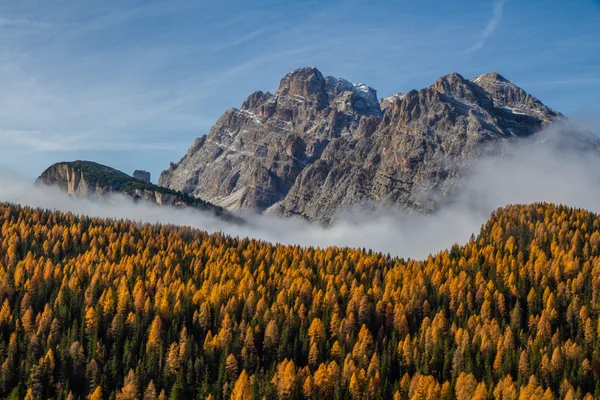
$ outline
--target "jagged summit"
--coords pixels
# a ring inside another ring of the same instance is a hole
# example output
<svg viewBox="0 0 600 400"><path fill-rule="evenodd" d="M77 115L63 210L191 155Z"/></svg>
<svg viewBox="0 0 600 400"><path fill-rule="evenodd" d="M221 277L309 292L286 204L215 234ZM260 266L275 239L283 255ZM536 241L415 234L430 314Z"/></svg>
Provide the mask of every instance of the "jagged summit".
<svg viewBox="0 0 600 400"><path fill-rule="evenodd" d="M451 98L471 107L481 107L485 109L490 109L493 105L493 101L489 93L480 87L471 83L458 73L453 73L442 77L437 80L432 87L432 88L440 93L448 95Z"/></svg>
<svg viewBox="0 0 600 400"><path fill-rule="evenodd" d="M362 83L352 83L344 79L328 76L326 79L326 88L328 92L330 101L339 103L343 102L352 104L355 111L360 114L366 116L372 115L375 116L381 116L381 110L376 90Z"/></svg>
<svg viewBox="0 0 600 400"><path fill-rule="evenodd" d="M470 80L465 78L460 74L455 72L440 77L430 88L437 92L445 95L457 103L473 109L474 112L479 112L481 108L491 112L504 113L510 119L509 114L518 119L533 114L546 125L556 120L566 120L564 116L558 112L546 106L542 102L519 87L497 72L490 72L482 74ZM385 97L381 102L382 110L386 109L395 102L399 103L405 98L407 94L399 93Z"/></svg>
<svg viewBox="0 0 600 400"><path fill-rule="evenodd" d="M446 74L428 87L386 97L379 102L375 89L363 84L354 84L344 79L323 75L316 67L304 67L285 74L275 94L259 91L250 95L240 109L227 110L206 136L198 139L182 159L161 174L159 184L212 202L227 208L301 216L311 220L329 221L339 212L356 204L383 204L420 211L435 209L438 196L450 193L467 171L471 160L485 154L496 154L503 140L529 136L563 117L497 73L487 73L470 80L457 73Z"/></svg>
<svg viewBox="0 0 600 400"><path fill-rule="evenodd" d="M255 92L244 104L243 109L248 109L248 105L257 103L255 99L270 100L272 104L280 98L289 98L293 101L299 102L310 101L321 107L337 107L341 112L349 114L354 112L361 115L370 115L381 116L381 111L376 90L362 83L352 83L344 79L331 76L326 77L315 67L303 67L290 72L283 77L274 96L260 92Z"/></svg>
<svg viewBox="0 0 600 400"><path fill-rule="evenodd" d="M501 75L495 72L491 72L480 75L470 80L467 79L457 72L455 72L439 77L431 87L437 92L445 94L458 99L469 100L475 105L477 97L489 104L489 100L493 97L492 93L495 93L495 90L490 90L496 85L505 83L510 84L508 80ZM381 100L382 108L385 108L395 101L400 102L406 97L406 93L398 93L387 96ZM473 87L478 86L479 88Z"/></svg>
<svg viewBox="0 0 600 400"><path fill-rule="evenodd" d="M479 86L492 96L496 107L516 115L528 115L533 113L539 118L546 118L547 123L551 120L565 120L564 116L558 112L546 106L538 99L530 95L521 88L499 74L494 72L478 75L472 82Z"/></svg>
<svg viewBox="0 0 600 400"><path fill-rule="evenodd" d="M488 82L501 82L510 83L507 79L498 73L496 72L490 72L479 75L471 80L476 83L481 82L487 81Z"/></svg>
<svg viewBox="0 0 600 400"><path fill-rule="evenodd" d="M326 77L315 67L304 67L292 71L286 74L281 80L275 95L286 96L290 96L311 97L316 94L319 95L326 93L330 99L335 97L342 92L348 92L363 93L376 98L377 94L376 90L362 83L352 83L342 78L331 76Z"/></svg>
<svg viewBox="0 0 600 400"><path fill-rule="evenodd" d="M316 101L322 104L326 104L328 100L325 78L317 68L313 67L307 67L303 68L297 69L287 74L280 82L276 95L283 96L296 96Z"/></svg>

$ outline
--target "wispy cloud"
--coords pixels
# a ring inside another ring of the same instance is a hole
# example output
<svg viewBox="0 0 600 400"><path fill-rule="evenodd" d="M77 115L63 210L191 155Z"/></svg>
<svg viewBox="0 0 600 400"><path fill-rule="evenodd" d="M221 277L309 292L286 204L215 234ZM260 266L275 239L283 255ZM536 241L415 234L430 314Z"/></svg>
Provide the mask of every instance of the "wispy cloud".
<svg viewBox="0 0 600 400"><path fill-rule="evenodd" d="M478 41L473 45L466 50L467 53L471 53L476 51L482 48L489 37L494 33L502 19L506 0L494 0L493 15L491 19L486 26L484 30L481 34Z"/></svg>
<svg viewBox="0 0 600 400"><path fill-rule="evenodd" d="M0 140L5 148L15 146L27 148L31 151L56 151L63 150L64 146L62 143L55 141L45 139L39 131L4 130L0 130Z"/></svg>
<svg viewBox="0 0 600 400"><path fill-rule="evenodd" d="M367 248L403 257L424 258L429 254L451 246L454 242L465 243L471 234L476 234L494 209L509 204L545 201L585 208L595 212L600 211L600 158L597 154L578 151L575 147L565 146L564 141L554 137L558 132L547 131L534 140L523 139L505 146L505 157L484 158L471 167L473 173L461 182L462 188L456 201L446 205L433 214L424 215L416 213L406 214L383 209L375 214L358 209L340 216L333 226L326 228L293 218L282 219L272 215L244 215L248 225L230 225L197 210L160 207L119 196L107 199L107 202L89 201L69 196L55 188L36 187L12 173L6 174L0 167L0 201L64 211L87 215L156 223L165 223L196 227L211 232L221 232L238 237L250 237L275 243L294 244L305 246L345 246ZM563 133L568 141L574 138L569 128Z"/></svg>
<svg viewBox="0 0 600 400"><path fill-rule="evenodd" d="M36 20L28 19L21 19L9 18L0 16L0 27L13 27L36 28L51 28L66 27L75 26L72 24L60 23L56 23L45 21Z"/></svg>
<svg viewBox="0 0 600 400"><path fill-rule="evenodd" d="M586 77L580 78L574 77L576 78L567 78L563 79L550 80L538 81L526 82L522 84L529 86L544 86L567 85L595 85L600 84L600 78L591 77L587 78Z"/></svg>
<svg viewBox="0 0 600 400"><path fill-rule="evenodd" d="M142 150L181 151L184 145L171 142L145 142L123 137L121 141L99 138L95 135L51 135L38 131L14 130L0 130L0 141L5 149L13 151L18 148L19 152L32 153L64 152L85 151L119 151Z"/></svg>

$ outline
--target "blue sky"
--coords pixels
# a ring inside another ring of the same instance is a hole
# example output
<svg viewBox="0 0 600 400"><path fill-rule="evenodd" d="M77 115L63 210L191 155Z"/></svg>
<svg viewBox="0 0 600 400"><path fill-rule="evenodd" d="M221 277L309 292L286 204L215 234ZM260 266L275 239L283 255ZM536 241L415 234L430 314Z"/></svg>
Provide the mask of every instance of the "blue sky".
<svg viewBox="0 0 600 400"><path fill-rule="evenodd" d="M227 108L237 107L256 89L275 91L281 77L294 68L316 65L323 73L365 83L377 89L380 97L432 84L440 76L456 71L468 78L489 71L497 71L549 105L600 132L600 0L555 1L479 0L366 1L256 0L251 1L53 0L3 0L0 4L0 166L34 178L53 162L88 158L129 172L137 168L152 171L154 181L169 162L179 160L196 137L203 135Z"/></svg>

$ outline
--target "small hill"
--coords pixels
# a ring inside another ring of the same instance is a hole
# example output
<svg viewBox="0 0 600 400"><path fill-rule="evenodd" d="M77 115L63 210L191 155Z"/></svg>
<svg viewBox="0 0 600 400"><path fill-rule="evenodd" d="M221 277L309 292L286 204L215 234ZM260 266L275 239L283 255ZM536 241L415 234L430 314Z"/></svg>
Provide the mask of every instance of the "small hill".
<svg viewBox="0 0 600 400"><path fill-rule="evenodd" d="M128 196L137 201L141 200L162 206L183 207L192 207L196 209L209 212L219 217L232 222L241 222L240 218L235 216L221 207L176 191L158 186L148 182L134 178L116 169L90 161L59 162L51 166L41 174L35 183L58 187L69 194L74 196L93 199L99 199L108 195L118 193Z"/></svg>

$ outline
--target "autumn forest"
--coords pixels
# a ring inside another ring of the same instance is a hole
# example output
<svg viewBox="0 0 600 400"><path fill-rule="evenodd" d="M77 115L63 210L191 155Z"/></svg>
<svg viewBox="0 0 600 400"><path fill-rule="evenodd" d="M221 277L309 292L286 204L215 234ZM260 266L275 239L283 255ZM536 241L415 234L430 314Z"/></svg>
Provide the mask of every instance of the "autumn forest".
<svg viewBox="0 0 600 400"><path fill-rule="evenodd" d="M318 249L276 245L185 228L100 219L0 204L0 399L334 399L600 399L600 216L586 211L548 204L511 206L495 211L476 238L422 261L406 260L368 251L343 248Z"/></svg>

